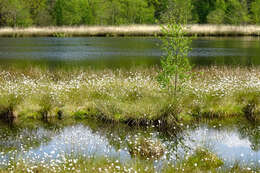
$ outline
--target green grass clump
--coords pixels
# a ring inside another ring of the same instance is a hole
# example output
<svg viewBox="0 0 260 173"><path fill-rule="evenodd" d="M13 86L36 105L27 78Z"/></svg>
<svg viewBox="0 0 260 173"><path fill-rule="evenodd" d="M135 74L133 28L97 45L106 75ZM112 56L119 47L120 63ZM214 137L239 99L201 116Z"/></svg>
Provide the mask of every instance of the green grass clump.
<svg viewBox="0 0 260 173"><path fill-rule="evenodd" d="M42 117L42 119L48 119L48 117L52 116L50 115L51 111L53 108L53 98L49 95L43 95L41 96L40 97L39 102L40 108L39 113Z"/></svg>
<svg viewBox="0 0 260 173"><path fill-rule="evenodd" d="M71 172L87 172L100 173L104 172L113 173L122 172L126 173L133 172L138 172L142 173L147 172L155 172L154 168L151 163L147 162L139 161L140 160L132 161L127 163L123 163L115 159L108 158L104 157L93 157L73 156L68 156L64 162L64 163L53 166L53 165L32 164L22 161L15 162L10 165L9 168L4 169L0 169L0 173L5 173L10 172L10 170L17 173L32 172L43 173L52 173L56 172L60 173Z"/></svg>
<svg viewBox="0 0 260 173"><path fill-rule="evenodd" d="M73 117L77 120L81 120L86 119L87 115L88 115L87 111L81 110L74 112Z"/></svg>
<svg viewBox="0 0 260 173"><path fill-rule="evenodd" d="M251 121L252 122L258 122L260 119L260 92L256 90L243 90L245 91L238 92L236 95L236 99L238 103L242 106L242 111L247 119Z"/></svg>
<svg viewBox="0 0 260 173"><path fill-rule="evenodd" d="M197 169L197 168L201 170L208 170L215 169L221 167L224 163L220 158L211 152L207 149L203 148L199 148L195 150L194 154L189 157L186 162L187 165L191 168Z"/></svg>
<svg viewBox="0 0 260 173"><path fill-rule="evenodd" d="M188 155L184 160L181 160L176 163L176 165L168 165L164 168L164 172L170 173L171 172L188 172L194 173L205 172L229 172L229 170L223 171L222 165L223 167L224 163L217 155L216 157L216 155L205 148L197 148L192 155Z"/></svg>
<svg viewBox="0 0 260 173"><path fill-rule="evenodd" d="M0 119L7 119L14 118L18 115L15 115L15 109L20 102L21 102L21 97L19 96L14 95L16 94L4 94L6 95L1 95L0 98Z"/></svg>

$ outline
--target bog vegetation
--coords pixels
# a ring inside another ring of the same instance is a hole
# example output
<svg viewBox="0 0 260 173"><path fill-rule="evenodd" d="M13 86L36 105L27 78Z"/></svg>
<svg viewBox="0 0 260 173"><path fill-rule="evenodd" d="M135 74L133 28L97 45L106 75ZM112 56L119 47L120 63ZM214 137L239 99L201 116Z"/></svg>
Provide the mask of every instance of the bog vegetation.
<svg viewBox="0 0 260 173"><path fill-rule="evenodd" d="M167 12L167 7L173 7L175 2L179 7L183 8L190 13L188 20L189 23L210 24L230 24L234 25L253 24L260 24L260 0L186 0L185 2L192 4L188 8L182 0L175 1L169 0L92 0L0 0L0 26L22 27L35 26L42 26L85 25L109 25L132 24L153 24L163 22L162 18Z"/></svg>
<svg viewBox="0 0 260 173"><path fill-rule="evenodd" d="M165 91L157 81L158 72L157 68L133 69L131 71L121 70L95 70L87 69L83 70L67 71L61 69L56 71L52 71L36 68L26 69L28 70L2 70L0 74L0 117L9 116L15 116L19 118L46 119L54 117L62 118L67 117L72 117L79 119L93 118L98 120L127 123L133 125L138 124L157 123L161 120L168 124L172 124L189 122L198 118L213 118L227 119L231 117L236 117L243 116L254 123L259 122L260 108L260 99L259 95L260 81L260 72L258 68L250 69L215 67L193 70L196 75L182 83L183 89L179 97L180 99L176 108L171 106L172 102L170 91ZM170 117L166 115L174 115L177 117ZM177 109L178 114L174 113Z"/></svg>

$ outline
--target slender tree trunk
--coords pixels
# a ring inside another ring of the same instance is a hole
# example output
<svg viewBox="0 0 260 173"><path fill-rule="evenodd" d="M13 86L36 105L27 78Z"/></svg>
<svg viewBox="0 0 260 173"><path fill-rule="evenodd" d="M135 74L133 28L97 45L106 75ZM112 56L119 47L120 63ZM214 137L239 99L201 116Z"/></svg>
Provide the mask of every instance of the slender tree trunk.
<svg viewBox="0 0 260 173"><path fill-rule="evenodd" d="M177 92L178 78L178 70L175 74L175 78L174 89L174 95L176 98Z"/></svg>

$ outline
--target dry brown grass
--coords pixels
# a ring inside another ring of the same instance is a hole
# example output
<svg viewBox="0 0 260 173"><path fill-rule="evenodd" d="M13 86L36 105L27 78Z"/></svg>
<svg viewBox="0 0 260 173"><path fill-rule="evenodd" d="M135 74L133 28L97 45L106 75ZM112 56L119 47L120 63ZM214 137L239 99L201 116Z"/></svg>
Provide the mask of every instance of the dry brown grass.
<svg viewBox="0 0 260 173"><path fill-rule="evenodd" d="M260 36L260 26L252 25L243 25L239 26L225 25L190 25L189 28L188 33L193 35L206 36Z"/></svg>
<svg viewBox="0 0 260 173"><path fill-rule="evenodd" d="M81 36L149 36L160 35L160 25L126 25L124 26L88 26L66 27L44 27L14 28L0 28L0 36L12 37L35 36L47 36L58 37ZM188 25L188 35L209 36L260 36L260 26L251 25L243 26L219 25Z"/></svg>
<svg viewBox="0 0 260 173"><path fill-rule="evenodd" d="M55 36L59 37L76 36L152 36L160 32L160 26L136 25L130 25L128 26L89 26L67 27L46 27L40 28L36 27L24 28L4 28L0 29L0 36Z"/></svg>

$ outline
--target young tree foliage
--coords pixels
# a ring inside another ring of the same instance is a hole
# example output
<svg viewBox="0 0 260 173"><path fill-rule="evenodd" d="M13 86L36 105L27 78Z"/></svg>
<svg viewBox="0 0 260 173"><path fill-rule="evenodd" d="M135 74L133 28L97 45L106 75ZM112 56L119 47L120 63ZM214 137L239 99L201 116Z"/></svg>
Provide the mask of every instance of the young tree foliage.
<svg viewBox="0 0 260 173"><path fill-rule="evenodd" d="M161 46L164 54L161 60L162 71L159 73L158 80L162 87L166 89L176 97L181 92L183 88L183 84L190 76L191 66L188 60L188 55L191 49L190 46L191 42L191 38L186 36L187 23L190 17L190 11L186 9L192 9L191 3L188 1L174 0L169 8L168 7L167 13L164 17L164 19L167 23L161 27L163 35L161 38L162 44Z"/></svg>

